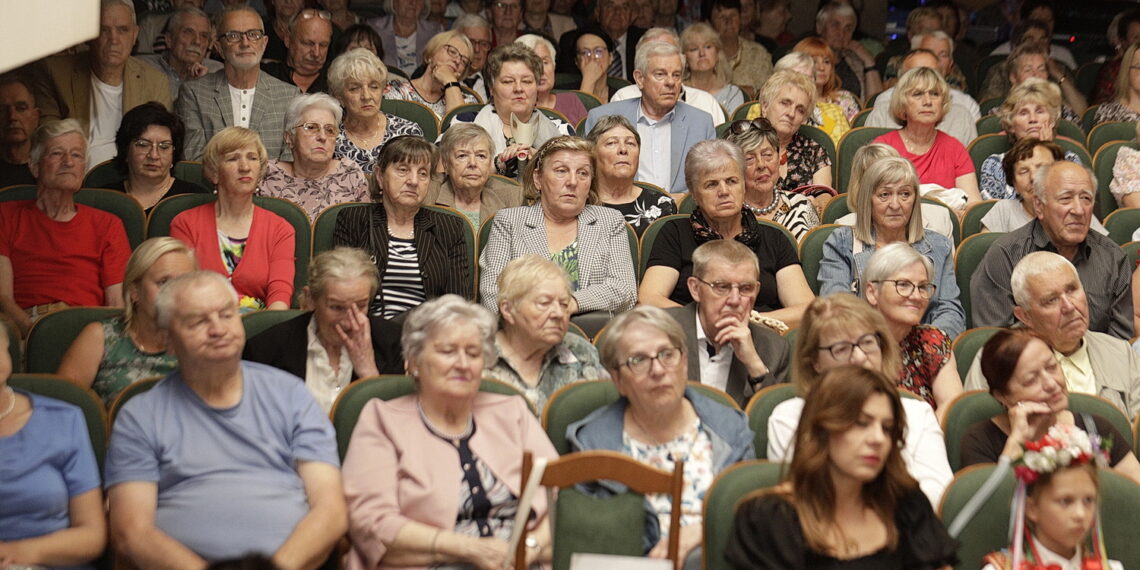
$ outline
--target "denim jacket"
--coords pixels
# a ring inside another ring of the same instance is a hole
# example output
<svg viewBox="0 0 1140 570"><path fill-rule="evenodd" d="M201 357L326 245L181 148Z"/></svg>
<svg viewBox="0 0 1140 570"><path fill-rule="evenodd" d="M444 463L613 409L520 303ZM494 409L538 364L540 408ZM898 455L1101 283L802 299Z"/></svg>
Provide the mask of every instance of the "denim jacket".
<svg viewBox="0 0 1140 570"><path fill-rule="evenodd" d="M959 299L960 292L955 277L951 242L949 238L931 231L924 231L923 238L909 245L930 259L934 270L931 281L938 288L921 323L934 325L952 339L965 330L965 314ZM862 297L860 280L867 262L876 249L875 244L860 243L861 251L854 253L855 241L852 227L841 227L832 232L824 244L818 279L821 296L837 292L850 292Z"/></svg>
<svg viewBox="0 0 1140 570"><path fill-rule="evenodd" d="M717 473L738 462L755 458L753 441L754 435L748 424L747 418L741 411L730 408L686 387L684 395L691 403L700 421L702 430L708 435L713 447L713 473ZM574 451L593 450L608 450L623 453L624 412L630 401L623 397L617 401L596 410L583 419L573 423L567 429L567 437ZM657 515L646 500L646 518L645 551L649 551L661 538ZM597 484L579 489L595 496L603 497L626 492L626 487L617 482L602 481Z"/></svg>

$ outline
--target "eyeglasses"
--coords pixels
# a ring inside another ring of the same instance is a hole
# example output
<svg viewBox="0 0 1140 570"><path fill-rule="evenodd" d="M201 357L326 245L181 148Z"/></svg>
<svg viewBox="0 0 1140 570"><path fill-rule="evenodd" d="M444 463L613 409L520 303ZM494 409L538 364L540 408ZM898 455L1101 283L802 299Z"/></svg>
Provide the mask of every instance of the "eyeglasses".
<svg viewBox="0 0 1140 570"><path fill-rule="evenodd" d="M606 47L598 47L593 49L586 49L578 50L577 54L581 57L588 58L600 59L610 52Z"/></svg>
<svg viewBox="0 0 1140 570"><path fill-rule="evenodd" d="M469 64L471 60L465 56L455 47L449 44L445 44L442 46L448 56L449 56L458 60L462 67L466 68Z"/></svg>
<svg viewBox="0 0 1140 570"><path fill-rule="evenodd" d="M695 279L706 285L718 296L722 297L728 296L735 288L741 296L751 296L756 294L760 287L760 283L755 281L736 283L732 283L719 281L713 282L708 282L699 278Z"/></svg>
<svg viewBox="0 0 1140 570"><path fill-rule="evenodd" d="M822 346L817 348L818 351L828 351L836 361L848 361L852 355L854 347L858 347L864 355L876 354L881 351L881 339L878 333L868 333L858 338L855 342L841 341L828 346Z"/></svg>
<svg viewBox="0 0 1140 570"><path fill-rule="evenodd" d="M908 280L894 280L889 279L885 280L872 281L872 283L888 283L893 282L897 293L903 297L908 297L917 290L921 297L929 299L935 294L937 286L932 283L924 283L916 284Z"/></svg>
<svg viewBox="0 0 1140 570"><path fill-rule="evenodd" d="M332 124L326 124L322 125L315 122L306 122L295 126L294 129L299 128L309 135L316 135L323 129L324 134L330 137L335 137L339 135L339 130L337 126Z"/></svg>
<svg viewBox="0 0 1140 570"><path fill-rule="evenodd" d="M227 42L225 43L236 44L242 41L243 36L251 42L255 42L260 40L266 36L265 31L258 29L250 29L252 30L240 31L232 31L219 34L218 39Z"/></svg>
<svg viewBox="0 0 1140 570"><path fill-rule="evenodd" d="M671 368L677 366L680 361L681 351L675 347L671 347L661 350L656 355L637 354L629 357L621 364L628 368L631 372L637 375L643 375L649 372L652 366L653 361L659 361L664 368Z"/></svg>
<svg viewBox="0 0 1140 570"><path fill-rule="evenodd" d="M730 133L734 135L742 135L751 131L755 130L759 131L763 134L776 131L768 119L762 117L751 120L738 120L733 122L730 126Z"/></svg>
<svg viewBox="0 0 1140 570"><path fill-rule="evenodd" d="M492 46L491 42L487 40L478 40L467 37L472 45L474 51L484 51L489 50Z"/></svg>
<svg viewBox="0 0 1140 570"><path fill-rule="evenodd" d="M140 138L133 140L132 145L138 150L149 153L152 148L156 148L161 152L168 152L174 149L174 143L171 141L153 141L146 139Z"/></svg>
<svg viewBox="0 0 1140 570"><path fill-rule="evenodd" d="M501 10L508 11L521 10L521 4L517 3L510 4L502 2L497 2L492 5Z"/></svg>
<svg viewBox="0 0 1140 570"><path fill-rule="evenodd" d="M298 13L296 17L300 19L310 19L318 17L324 20L331 20L331 12L324 10L311 9L305 9Z"/></svg>

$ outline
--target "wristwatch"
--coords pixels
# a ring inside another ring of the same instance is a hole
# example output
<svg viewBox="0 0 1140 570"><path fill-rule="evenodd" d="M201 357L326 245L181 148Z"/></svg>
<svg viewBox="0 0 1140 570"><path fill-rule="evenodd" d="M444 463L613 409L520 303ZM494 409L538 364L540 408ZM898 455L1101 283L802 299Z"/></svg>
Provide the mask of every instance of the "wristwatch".
<svg viewBox="0 0 1140 570"><path fill-rule="evenodd" d="M450 88L453 87L461 87L461 83L458 81L452 81L454 82L450 82L443 85L443 90L445 91Z"/></svg>

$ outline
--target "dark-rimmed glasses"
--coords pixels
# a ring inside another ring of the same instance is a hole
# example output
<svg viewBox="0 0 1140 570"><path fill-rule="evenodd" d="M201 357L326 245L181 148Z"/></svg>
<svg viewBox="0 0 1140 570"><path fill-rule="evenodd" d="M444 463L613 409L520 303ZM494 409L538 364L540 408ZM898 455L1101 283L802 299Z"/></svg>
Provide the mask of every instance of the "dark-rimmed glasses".
<svg viewBox="0 0 1140 570"><path fill-rule="evenodd" d="M858 338L855 342L843 341L837 342L827 346L821 346L816 349L819 351L828 351L835 360L840 361L849 361L855 347L857 347L862 351L864 355L876 354L881 351L882 341L878 333L868 333Z"/></svg>
<svg viewBox="0 0 1140 570"><path fill-rule="evenodd" d="M631 372L637 375L643 375L649 372L652 366L652 362L656 360L661 363L664 368L672 368L678 365L682 353L677 347L670 347L660 351L654 355L636 354L627 358L622 364L628 368Z"/></svg>
<svg viewBox="0 0 1140 570"><path fill-rule="evenodd" d="M936 293L937 285L928 282L916 284L908 280L903 280L885 279L881 280L872 281L872 283L894 283L895 290L901 297L908 297L917 290L921 297L929 299Z"/></svg>
<svg viewBox="0 0 1140 570"><path fill-rule="evenodd" d="M232 31L219 34L218 39L230 44L235 44L240 43L243 37L253 42L256 42L267 36L263 30L259 29L250 29L252 30L240 31Z"/></svg>

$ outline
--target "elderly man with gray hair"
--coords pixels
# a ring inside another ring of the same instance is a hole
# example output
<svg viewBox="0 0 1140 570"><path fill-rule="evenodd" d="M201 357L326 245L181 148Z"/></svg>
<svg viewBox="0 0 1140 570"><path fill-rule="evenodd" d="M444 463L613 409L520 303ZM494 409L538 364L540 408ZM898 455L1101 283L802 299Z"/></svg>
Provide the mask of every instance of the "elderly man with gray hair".
<svg viewBox="0 0 1140 570"><path fill-rule="evenodd" d="M995 241L972 276L970 286L973 326L1008 326L1014 324L1014 299L1010 284L1010 277L1017 262L1032 252L1043 251L1058 253L1073 264L1088 301L1088 329L1126 340L1133 336L1133 308L1130 283L1132 272L1127 256L1117 244L1097 232L1089 232L1097 186L1095 176L1086 167L1067 161L1059 161L1040 168L1034 175L1034 202L1037 219Z"/></svg>
<svg viewBox="0 0 1140 570"><path fill-rule="evenodd" d="M213 27L208 16L204 11L193 6L184 6L168 17L164 34L166 49L161 53L138 56L140 60L158 69L166 74L171 88L172 100L176 100L179 88L182 83L222 69L224 64L208 57L210 45L214 42Z"/></svg>
<svg viewBox="0 0 1140 570"><path fill-rule="evenodd" d="M202 568L212 561L257 553L270 556L279 568L316 568L323 563L347 528L347 511L341 482L334 429L302 381L273 367L241 360L245 337L235 290L226 278L211 271L197 271L174 278L161 288L155 302L158 327L168 335L168 349L178 357L180 368L122 406L115 423L107 457L105 485L108 491L111 530L118 550L138 568Z"/></svg>
<svg viewBox="0 0 1140 570"><path fill-rule="evenodd" d="M1089 330L1090 307L1076 269L1070 261L1055 253L1039 251L1026 255L1014 268L1009 282L1016 304L1012 311L1020 323L1048 344L1064 372L1068 391L1099 395L1117 406L1130 418L1140 413L1140 355L1133 351L1128 342L1106 334ZM987 382L981 371L982 356L980 352L972 364L965 380L965 389L987 389Z"/></svg>
<svg viewBox="0 0 1140 570"><path fill-rule="evenodd" d="M711 118L707 113L680 101L684 61L679 46L665 42L650 42L640 46L636 52L634 78L642 93L640 98L610 103L593 109L588 114L585 127L586 132L590 131L602 116L621 115L634 125L643 142L637 179L654 184L673 194L688 193L683 165L690 148L698 142L715 138L716 134Z"/></svg>
<svg viewBox="0 0 1140 570"><path fill-rule="evenodd" d="M716 100L714 96L706 91L682 84L680 100L707 113L711 116L714 126L726 122L725 111ZM668 28L656 27L646 31L638 43L637 48L652 41L664 41L680 47L680 40L676 31ZM631 84L615 91L610 98L610 102L614 102L641 97L642 93L637 84Z"/></svg>

